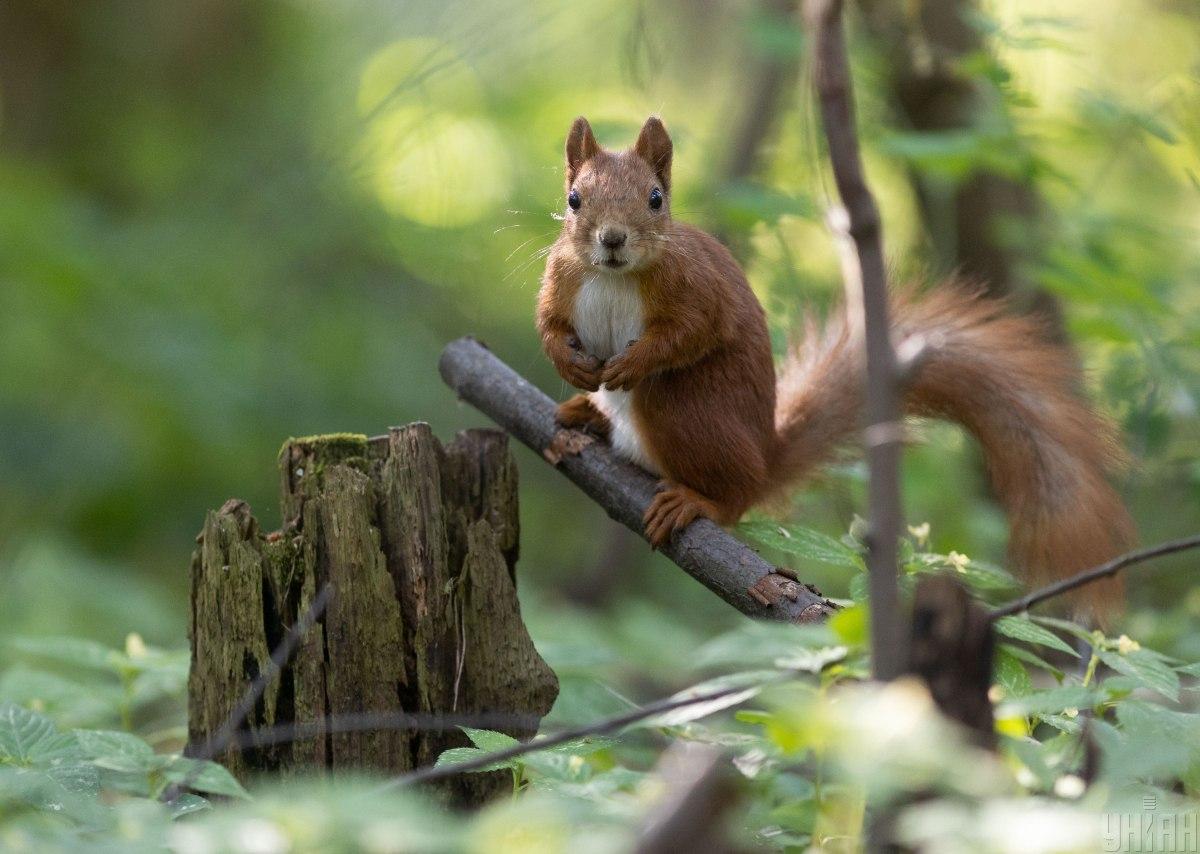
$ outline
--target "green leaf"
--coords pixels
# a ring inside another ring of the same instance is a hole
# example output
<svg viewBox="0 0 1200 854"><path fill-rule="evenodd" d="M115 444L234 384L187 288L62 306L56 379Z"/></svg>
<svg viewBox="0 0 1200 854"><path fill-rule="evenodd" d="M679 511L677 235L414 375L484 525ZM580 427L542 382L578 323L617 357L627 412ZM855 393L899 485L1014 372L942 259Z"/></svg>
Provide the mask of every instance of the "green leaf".
<svg viewBox="0 0 1200 854"><path fill-rule="evenodd" d="M176 819L189 814L212 809L211 803L206 799L192 793L180 793L169 805L171 819Z"/></svg>
<svg viewBox="0 0 1200 854"><path fill-rule="evenodd" d="M460 727L476 747L484 751L493 752L510 748L520 744L518 740L506 734L489 730Z"/></svg>
<svg viewBox="0 0 1200 854"><path fill-rule="evenodd" d="M866 645L868 635L869 617L866 605L862 604L857 604L839 610L829 617L828 622L829 626L838 638L850 647L861 647Z"/></svg>
<svg viewBox="0 0 1200 854"><path fill-rule="evenodd" d="M652 728L676 726L703 718L740 703L756 695L769 682L778 679L778 671L753 671L731 674L706 681L672 695L671 700L683 700L719 692L724 689L739 689L718 698L687 705L662 713L635 724L631 728Z"/></svg>
<svg viewBox="0 0 1200 854"><path fill-rule="evenodd" d="M861 568L863 564L860 556L840 542L822 533L800 526L779 524L762 520L752 520L738 525L735 531L759 544L802 559L851 568Z"/></svg>
<svg viewBox="0 0 1200 854"><path fill-rule="evenodd" d="M1028 615L1030 620L1038 624L1058 629L1074 636L1090 644L1093 640L1093 632L1074 622L1052 617L1037 615Z"/></svg>
<svg viewBox="0 0 1200 854"><path fill-rule="evenodd" d="M1061 713L1069 709L1078 709L1093 708L1099 699L1098 693L1081 686L1063 686L1040 691L1034 691L1023 696L1008 698L1002 703L997 713L998 717L1007 717L1017 714L1028 716L1042 716Z"/></svg>
<svg viewBox="0 0 1200 854"><path fill-rule="evenodd" d="M111 771L144 775L158 767L158 760L152 748L138 737L123 732L100 730L75 730L74 735L83 755L96 767Z"/></svg>
<svg viewBox="0 0 1200 854"><path fill-rule="evenodd" d="M995 621L994 626L996 631L1001 634L1014 639L1043 646L1067 653L1075 657L1079 657L1079 653L1057 636L1048 630L1036 624L1026 617L1018 616L1007 616Z"/></svg>
<svg viewBox="0 0 1200 854"><path fill-rule="evenodd" d="M1004 690L1007 697L1019 697L1028 694L1032 689L1032 683L1028 674L1020 660L1005 648L1001 647L996 652L993 674L995 680Z"/></svg>
<svg viewBox="0 0 1200 854"><path fill-rule="evenodd" d="M831 646L818 649L801 649L789 655L777 659L775 663L778 667L791 670L796 670L815 674L820 672L828 665L845 659L849 651L846 646Z"/></svg>
<svg viewBox="0 0 1200 854"><path fill-rule="evenodd" d="M14 638L10 642L13 647L22 652L73 666L113 673L118 673L128 665L128 658L122 653L90 640L68 637L38 637L36 638Z"/></svg>
<svg viewBox="0 0 1200 854"><path fill-rule="evenodd" d="M19 664L6 671L0 678L0 700L9 701L21 706L37 709L61 725L74 726L111 724L117 719L121 695L120 688L115 685L86 685L53 673Z"/></svg>
<svg viewBox="0 0 1200 854"><path fill-rule="evenodd" d="M59 731L49 719L11 703L0 704L0 764L48 766L52 763L84 758L74 738Z"/></svg>
<svg viewBox="0 0 1200 854"><path fill-rule="evenodd" d="M1146 687L1173 701L1178 701L1180 685L1178 674L1158 656L1147 650L1138 649L1123 655L1115 651L1100 649L1097 654L1103 663L1119 673L1137 680Z"/></svg>
<svg viewBox="0 0 1200 854"><path fill-rule="evenodd" d="M227 769L215 762L192 759L180 756L158 758L168 763L162 770L164 778L173 783L180 784L197 791L237 798L249 799L249 794Z"/></svg>
<svg viewBox="0 0 1200 854"><path fill-rule="evenodd" d="M1002 643L997 646L1024 663L1034 666L1052 673L1060 682L1065 675L1062 669L1052 664L1026 648L1012 644Z"/></svg>
<svg viewBox="0 0 1200 854"><path fill-rule="evenodd" d="M440 767L463 764L476 761L486 756L491 752L472 747L449 748L441 753L435 763L435 767ZM490 764L473 770L474 773L479 773L512 767L516 764L516 760L507 760Z"/></svg>

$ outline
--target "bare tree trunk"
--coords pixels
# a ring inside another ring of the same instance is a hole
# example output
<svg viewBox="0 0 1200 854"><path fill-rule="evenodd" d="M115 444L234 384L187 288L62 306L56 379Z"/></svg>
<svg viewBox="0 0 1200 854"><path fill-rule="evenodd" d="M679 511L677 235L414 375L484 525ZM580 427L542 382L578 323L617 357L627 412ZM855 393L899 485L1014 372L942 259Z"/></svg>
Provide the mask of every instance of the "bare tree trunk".
<svg viewBox="0 0 1200 854"><path fill-rule="evenodd" d="M419 422L370 440L361 435L335 435L288 441L279 455L284 531L264 536L246 504L233 499L207 517L191 566L189 745L198 754L230 716L249 683L269 671L269 656L324 586L332 591L325 614L301 641L289 664L268 685L240 733L248 749L230 748L215 756L241 778L260 772L368 769L393 774L432 763L445 748L469 744L457 728L381 725L400 716L487 715L506 723L494 727L521 739L532 736L557 695L557 679L535 649L522 623L515 587L518 534L517 473L503 433L485 430L466 431L445 447ZM512 786L505 773L463 776L443 784L454 802L472 805ZM342 726L365 717L380 720L379 727ZM265 737L293 726L295 739Z"/></svg>

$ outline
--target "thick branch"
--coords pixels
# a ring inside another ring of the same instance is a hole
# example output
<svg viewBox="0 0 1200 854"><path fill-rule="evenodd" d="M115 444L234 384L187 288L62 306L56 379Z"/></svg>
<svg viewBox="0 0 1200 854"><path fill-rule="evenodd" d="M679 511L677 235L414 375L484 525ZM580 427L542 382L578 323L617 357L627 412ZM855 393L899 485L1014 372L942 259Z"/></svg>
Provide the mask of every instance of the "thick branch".
<svg viewBox="0 0 1200 854"><path fill-rule="evenodd" d="M754 617L801 622L820 620L832 607L815 589L775 574L775 568L748 547L710 521L702 518L677 535L661 551L682 569L742 613ZM544 455L562 431L554 424L555 403L474 339L466 337L447 344L438 365L443 379L458 394L540 455ZM556 467L595 501L614 519L641 535L643 514L655 494L655 481L647 473L617 458L606 443L592 442L571 453L563 454ZM748 591L766 581L786 594L768 607Z"/></svg>
<svg viewBox="0 0 1200 854"><path fill-rule="evenodd" d="M900 674L904 665L904 629L899 610L897 575L897 544L901 523L899 487L900 430L899 377L890 338L886 277L879 212L863 174L855 123L851 80L841 22L842 0L806 0L805 13L815 46L815 82L835 183L849 219L849 231L857 249L867 352L866 447L870 478L869 497L870 532L868 562L872 611L872 657L876 678L890 679Z"/></svg>
<svg viewBox="0 0 1200 854"><path fill-rule="evenodd" d="M1042 602L1100 579L1112 576L1126 567L1155 558L1194 548L1200 548L1200 535L1195 535L1127 553L1105 563L1032 592L1014 601L995 608L988 614L991 620L1020 613Z"/></svg>

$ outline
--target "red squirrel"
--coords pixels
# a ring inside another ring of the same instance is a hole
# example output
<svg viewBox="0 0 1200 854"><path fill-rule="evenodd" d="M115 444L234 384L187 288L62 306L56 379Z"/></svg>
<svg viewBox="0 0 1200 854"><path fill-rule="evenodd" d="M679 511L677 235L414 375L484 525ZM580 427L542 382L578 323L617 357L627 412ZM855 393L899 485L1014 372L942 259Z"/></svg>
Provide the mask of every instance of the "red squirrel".
<svg viewBox="0 0 1200 854"><path fill-rule="evenodd" d="M713 236L671 218L673 144L661 120L648 118L632 148L618 153L599 146L586 119L579 117L571 128L565 147L567 204L561 233L549 253L538 301L537 324L545 351L564 380L584 391L558 406L557 419L563 427L588 430L610 441L614 451L662 479L644 518L646 536L654 548L701 516L729 526L751 507L801 480L830 459L861 430L865 358L860 338L842 313L822 331L811 326L776 375L764 311L732 254ZM965 426L981 444L993 486L1011 521L1010 554L1014 563L1039 582L1059 578L1109 559L1129 547L1134 527L1108 476L1123 460L1115 429L1078 395L1081 379L1071 350L1051 342L1036 319L1004 313L1004 304L952 283L926 294L892 297L894 340L921 333L929 345L904 397L906 413L947 418ZM1120 604L1120 582L1110 581L1086 587L1076 607L1099 615Z"/></svg>

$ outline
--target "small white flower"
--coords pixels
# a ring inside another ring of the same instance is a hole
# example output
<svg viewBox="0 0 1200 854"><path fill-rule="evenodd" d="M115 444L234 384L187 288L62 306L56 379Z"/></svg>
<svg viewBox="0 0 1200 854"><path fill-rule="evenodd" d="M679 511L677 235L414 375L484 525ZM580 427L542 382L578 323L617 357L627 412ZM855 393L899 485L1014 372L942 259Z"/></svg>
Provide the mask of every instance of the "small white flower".
<svg viewBox="0 0 1200 854"><path fill-rule="evenodd" d="M142 658L146 655L147 651L146 645L142 637L137 632L127 634L125 642L125 651L127 656L132 659Z"/></svg>
<svg viewBox="0 0 1200 854"><path fill-rule="evenodd" d="M1122 634L1118 639L1117 644L1118 650L1121 655L1127 655L1130 653L1141 649L1140 644L1130 638L1126 635Z"/></svg>
<svg viewBox="0 0 1200 854"><path fill-rule="evenodd" d="M1069 718L1075 718L1078 716L1079 712L1078 708L1074 707L1069 707L1063 710L1063 715Z"/></svg>
<svg viewBox="0 0 1200 854"><path fill-rule="evenodd" d="M946 562L958 572L965 573L967 566L971 563L971 559L967 556L956 551L951 551L947 557Z"/></svg>
<svg viewBox="0 0 1200 854"><path fill-rule="evenodd" d="M916 540L919 546L925 546L928 541L930 535L931 527L929 521L916 526L908 525L908 531Z"/></svg>

